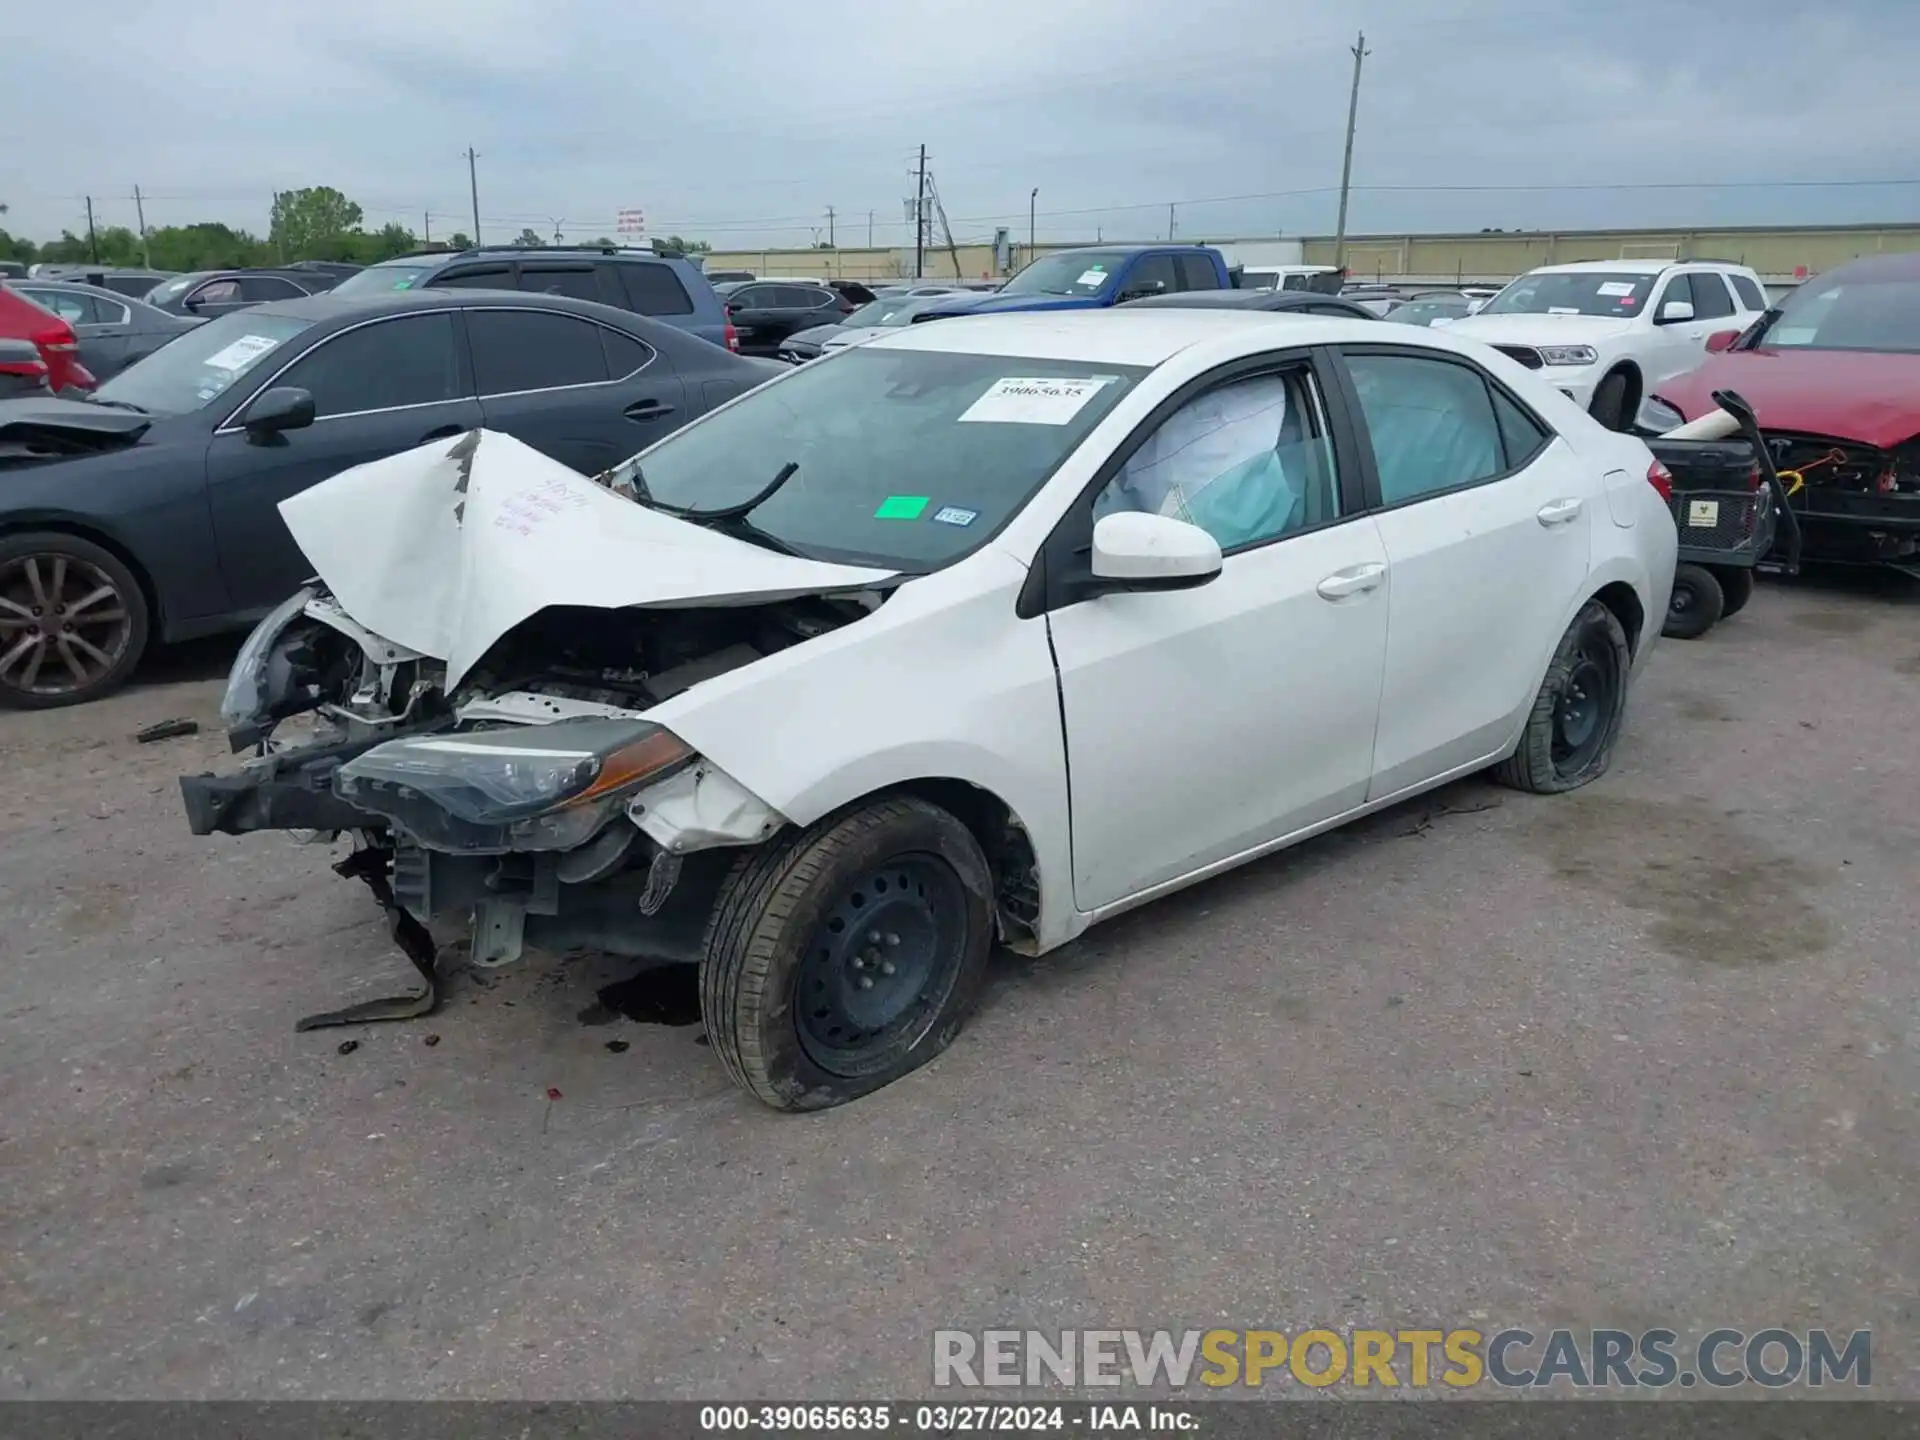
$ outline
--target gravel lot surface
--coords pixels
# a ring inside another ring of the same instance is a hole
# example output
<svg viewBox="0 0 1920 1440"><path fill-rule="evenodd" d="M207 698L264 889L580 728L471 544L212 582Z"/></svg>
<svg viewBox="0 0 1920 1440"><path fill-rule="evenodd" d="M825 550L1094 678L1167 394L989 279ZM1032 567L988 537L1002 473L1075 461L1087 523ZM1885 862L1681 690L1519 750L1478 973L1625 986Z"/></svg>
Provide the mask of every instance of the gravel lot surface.
<svg viewBox="0 0 1920 1440"><path fill-rule="evenodd" d="M1703 642L1663 644L1635 697L1612 775L1575 796L1535 800L1470 781L1138 912L1039 962L1003 957L982 1013L942 1060L870 1099L811 1118L774 1115L732 1090L696 1026L634 1023L595 998L633 967L592 957L475 977L456 963L442 1012L422 1022L295 1035L298 1016L402 989L409 973L362 887L332 877L324 848L187 835L173 777L227 763L213 716L230 643L171 656L145 684L92 708L0 718L0 1396L872 1398L926 1393L934 1327L1346 1326L1874 1327L1876 1393L1920 1391L1920 585L1829 582L1770 587ZM200 736L137 746L134 730L177 714L202 721Z"/></svg>

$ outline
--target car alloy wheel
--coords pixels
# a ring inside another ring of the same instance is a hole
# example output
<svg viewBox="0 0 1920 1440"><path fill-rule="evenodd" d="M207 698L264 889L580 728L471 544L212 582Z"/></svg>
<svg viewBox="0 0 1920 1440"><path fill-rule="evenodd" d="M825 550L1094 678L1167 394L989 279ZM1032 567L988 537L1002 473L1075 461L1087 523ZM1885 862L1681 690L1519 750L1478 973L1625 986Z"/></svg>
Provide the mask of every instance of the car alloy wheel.
<svg viewBox="0 0 1920 1440"><path fill-rule="evenodd" d="M942 1008L963 966L968 924L966 897L952 867L936 855L910 854L892 859L845 888L817 931L801 963L795 1002L801 1042L811 1061L830 1074L857 1077L919 1029L923 1029Z"/></svg>
<svg viewBox="0 0 1920 1440"><path fill-rule="evenodd" d="M66 554L35 552L10 557L0 564L0 685L21 695L46 700L78 696L101 685L122 668L134 639L136 620L116 580L90 561Z"/></svg>

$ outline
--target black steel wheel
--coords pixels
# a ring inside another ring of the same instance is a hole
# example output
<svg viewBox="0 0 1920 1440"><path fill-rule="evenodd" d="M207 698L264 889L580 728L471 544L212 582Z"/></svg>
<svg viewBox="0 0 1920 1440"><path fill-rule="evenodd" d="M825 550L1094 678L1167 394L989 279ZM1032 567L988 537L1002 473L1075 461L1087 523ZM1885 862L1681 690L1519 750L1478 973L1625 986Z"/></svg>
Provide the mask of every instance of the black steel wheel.
<svg viewBox="0 0 1920 1440"><path fill-rule="evenodd" d="M1723 617L1725 601L1720 582L1710 570L1697 564L1681 563L1676 568L1667 614L1661 631L1664 637L1678 639L1700 638Z"/></svg>
<svg viewBox="0 0 1920 1440"><path fill-rule="evenodd" d="M1756 582L1754 571L1750 568L1729 566L1714 567L1713 573L1721 589L1723 597L1722 619L1728 619L1739 613L1746 606L1754 591Z"/></svg>
<svg viewBox="0 0 1920 1440"><path fill-rule="evenodd" d="M1559 793L1585 785L1606 772L1623 719L1631 672L1631 653L1623 626L1604 604L1590 600L1567 629L1549 667L1515 753L1494 768L1495 779L1514 788L1540 793Z"/></svg>
<svg viewBox="0 0 1920 1440"><path fill-rule="evenodd" d="M15 708L51 708L93 701L119 687L131 674L145 648L148 634L148 607L137 581L117 557L86 539L58 532L19 534L0 539L0 703Z"/></svg>
<svg viewBox="0 0 1920 1440"><path fill-rule="evenodd" d="M979 986L992 938L991 872L971 832L952 814L916 797L894 796L854 806L809 828L784 834L741 857L723 885L708 924L701 965L701 1003L710 1043L738 1084L772 1107L791 1110L832 1107L882 1087L936 1056L958 1033Z"/></svg>

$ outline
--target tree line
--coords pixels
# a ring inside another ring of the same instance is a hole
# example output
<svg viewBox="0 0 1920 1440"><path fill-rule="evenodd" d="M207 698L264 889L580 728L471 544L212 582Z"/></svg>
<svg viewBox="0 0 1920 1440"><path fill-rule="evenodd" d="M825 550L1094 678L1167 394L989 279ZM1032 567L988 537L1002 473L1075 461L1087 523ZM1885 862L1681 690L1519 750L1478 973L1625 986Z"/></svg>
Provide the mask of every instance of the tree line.
<svg viewBox="0 0 1920 1440"><path fill-rule="evenodd" d="M125 226L103 226L84 236L65 229L57 240L38 243L0 228L0 258L23 263L98 264L107 267L142 267L175 272L229 268L266 267L307 260L369 264L426 249L462 250L473 242L461 231L428 244L409 227L394 221L369 231L362 207L334 188L322 186L277 193L265 237L215 221L148 228L144 236ZM653 242L654 247L694 253L709 250L708 244L672 236ZM544 239L529 227L522 230L512 243L529 247L543 246ZM609 247L616 242L604 235L589 243Z"/></svg>

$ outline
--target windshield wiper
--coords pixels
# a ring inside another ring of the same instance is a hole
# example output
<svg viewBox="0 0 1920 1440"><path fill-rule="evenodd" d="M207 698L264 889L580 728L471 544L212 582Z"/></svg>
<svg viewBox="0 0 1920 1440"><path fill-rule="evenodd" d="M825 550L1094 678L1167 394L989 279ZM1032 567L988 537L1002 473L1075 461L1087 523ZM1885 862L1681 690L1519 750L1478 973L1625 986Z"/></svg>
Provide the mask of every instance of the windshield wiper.
<svg viewBox="0 0 1920 1440"><path fill-rule="evenodd" d="M97 393L91 392L81 398L87 403L124 410L144 415L152 413L140 406L131 402L101 397Z"/></svg>
<svg viewBox="0 0 1920 1440"><path fill-rule="evenodd" d="M798 461L789 461L754 495L735 505L709 510L677 506L658 501L651 495L640 468L635 466L632 475L636 496L640 503L658 512L712 529L777 552L801 558L808 558L803 551L756 525L747 518L750 512L771 498L800 469Z"/></svg>
<svg viewBox="0 0 1920 1440"><path fill-rule="evenodd" d="M1781 316L1783 312L1779 306L1772 306L1763 311L1761 315L1748 329L1732 349L1750 350L1758 348L1765 334Z"/></svg>

